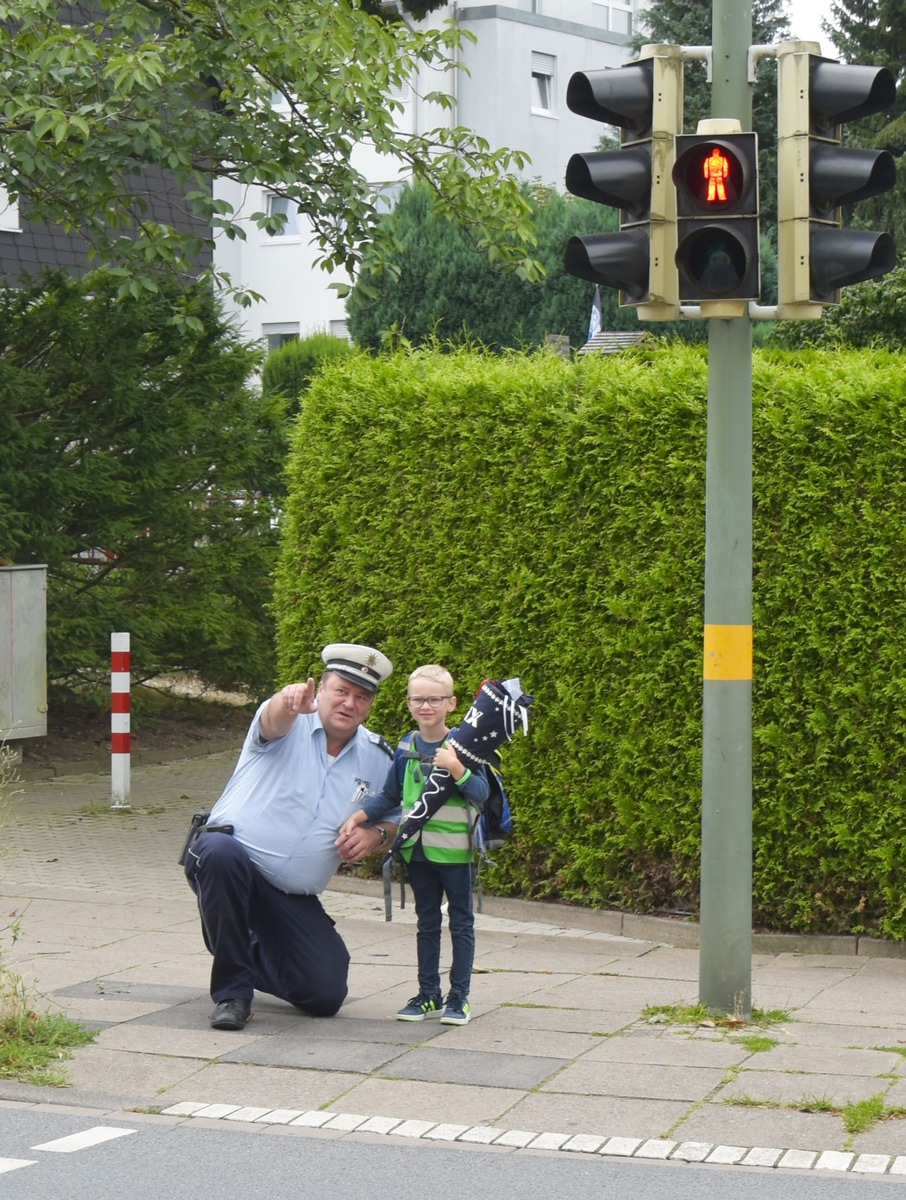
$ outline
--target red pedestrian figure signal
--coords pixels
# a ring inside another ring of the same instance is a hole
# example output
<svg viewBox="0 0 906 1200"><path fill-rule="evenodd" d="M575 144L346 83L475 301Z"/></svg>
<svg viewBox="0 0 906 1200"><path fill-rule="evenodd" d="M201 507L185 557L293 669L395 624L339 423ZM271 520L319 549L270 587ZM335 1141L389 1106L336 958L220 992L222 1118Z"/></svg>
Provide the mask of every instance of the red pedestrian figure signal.
<svg viewBox="0 0 906 1200"><path fill-rule="evenodd" d="M725 185L725 181L730 174L730 161L721 151L719 147L713 147L710 155L703 160L703 173L708 185L707 200L709 204L727 201L727 193Z"/></svg>

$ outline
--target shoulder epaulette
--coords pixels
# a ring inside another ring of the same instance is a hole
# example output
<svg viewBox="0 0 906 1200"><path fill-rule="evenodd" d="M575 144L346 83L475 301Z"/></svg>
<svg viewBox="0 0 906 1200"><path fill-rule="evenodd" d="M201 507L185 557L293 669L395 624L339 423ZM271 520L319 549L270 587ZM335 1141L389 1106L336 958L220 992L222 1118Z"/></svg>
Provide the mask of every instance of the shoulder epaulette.
<svg viewBox="0 0 906 1200"><path fill-rule="evenodd" d="M394 750L386 739L377 733L370 732L369 737L370 741L381 748L390 758L394 758Z"/></svg>

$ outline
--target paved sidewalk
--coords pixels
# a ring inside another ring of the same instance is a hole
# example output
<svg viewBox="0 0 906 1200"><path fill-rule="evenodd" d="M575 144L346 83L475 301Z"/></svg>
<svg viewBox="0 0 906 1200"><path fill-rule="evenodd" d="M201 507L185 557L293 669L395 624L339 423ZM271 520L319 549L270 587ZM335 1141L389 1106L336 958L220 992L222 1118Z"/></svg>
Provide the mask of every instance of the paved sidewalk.
<svg viewBox="0 0 906 1200"><path fill-rule="evenodd" d="M394 921L386 923L378 885L340 878L325 900L352 952L350 998L338 1017L309 1019L272 997L256 995L253 1021L239 1034L209 1029L208 965L192 896L176 863L190 815L216 798L236 759L231 752L133 769L131 810L111 813L108 776L74 775L26 781L9 805L4 832L9 851L0 865L3 914L21 914L22 938L5 952L6 961L33 981L46 1000L101 1031L95 1043L77 1050L67 1068L72 1086L59 1091L0 1081L0 1102L71 1104L95 1111L154 1110L176 1118L243 1122L246 1127L468 1143L582 1153L906 1175L906 962L898 948L847 939L756 939L752 990L757 1009L786 1011L790 1020L762 1029L695 1028L645 1020L646 1007L697 1001L698 967L695 926L487 898L478 925L472 1021L467 1027L397 1023L392 1015L416 989L414 915L394 891ZM861 1133L846 1132L859 1104L883 1105L885 1116Z"/></svg>

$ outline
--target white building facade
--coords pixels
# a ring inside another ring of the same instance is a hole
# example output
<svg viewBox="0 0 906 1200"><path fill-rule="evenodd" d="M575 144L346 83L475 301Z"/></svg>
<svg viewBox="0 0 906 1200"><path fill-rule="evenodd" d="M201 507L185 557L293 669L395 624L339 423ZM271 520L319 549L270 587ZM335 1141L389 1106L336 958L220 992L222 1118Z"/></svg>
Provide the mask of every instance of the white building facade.
<svg viewBox="0 0 906 1200"><path fill-rule="evenodd" d="M419 102L419 92L438 88L436 76L424 90L418 83L399 98L405 106L398 123L402 130L419 134L444 124L468 127L487 140L492 148L507 147L526 151L532 160L524 175L562 190L565 165L571 153L593 149L599 135L592 124L565 108L566 87L572 72L620 66L630 58L627 43L643 6L632 0L518 0L513 5L449 5L430 14L429 23L435 26L452 17L477 38L463 43L460 69L448 79L445 90L455 97L453 109L444 112ZM260 294L264 298L247 309L227 305L235 321L249 339L266 339L270 347L320 331L346 338L345 305L330 283L349 281L345 274L330 275L315 265L316 254L303 218L292 212L281 236L268 236L249 222L246 241L220 239L215 255L216 266L229 274L234 285ZM398 177L387 178L388 163L364 145L357 148L355 164L378 194L385 194L389 205L401 185ZM241 199L244 212L271 211L281 201L262 188L249 188ZM222 192L238 207L238 191Z"/></svg>

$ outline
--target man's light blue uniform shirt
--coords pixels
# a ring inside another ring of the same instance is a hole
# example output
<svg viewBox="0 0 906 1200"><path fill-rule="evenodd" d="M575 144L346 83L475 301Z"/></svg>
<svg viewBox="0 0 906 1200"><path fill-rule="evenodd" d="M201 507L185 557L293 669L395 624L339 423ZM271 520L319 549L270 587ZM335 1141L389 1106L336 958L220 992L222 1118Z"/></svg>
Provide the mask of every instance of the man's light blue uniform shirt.
<svg viewBox="0 0 906 1200"><path fill-rule="evenodd" d="M326 738L318 713L300 714L285 737L264 743L259 735L263 703L253 720L236 766L209 819L212 824L233 824L235 837L248 852L250 859L270 884L289 894L319 894L327 885L340 862L335 843L340 826L361 802L351 803L360 783L371 793L381 790L393 760L380 737L361 726L328 769Z"/></svg>

